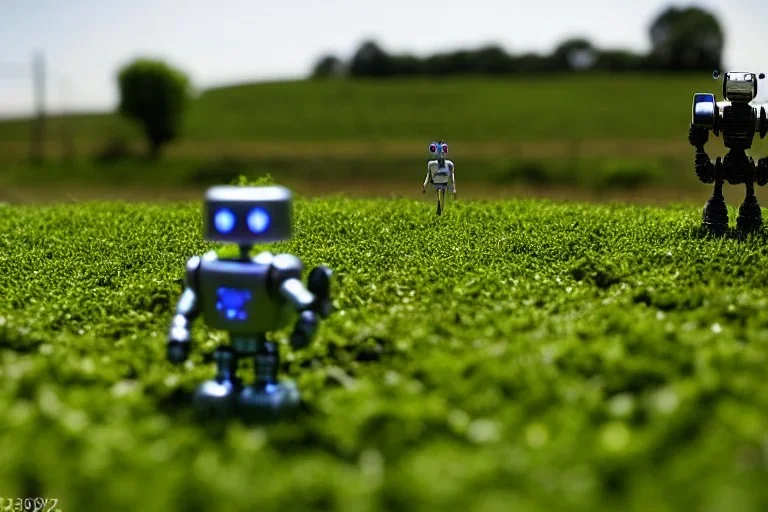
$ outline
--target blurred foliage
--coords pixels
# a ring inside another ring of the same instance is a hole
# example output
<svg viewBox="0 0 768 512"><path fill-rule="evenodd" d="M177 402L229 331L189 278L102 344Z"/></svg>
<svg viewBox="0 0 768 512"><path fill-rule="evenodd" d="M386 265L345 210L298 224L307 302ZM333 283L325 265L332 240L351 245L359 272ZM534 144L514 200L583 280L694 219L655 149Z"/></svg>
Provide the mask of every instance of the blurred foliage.
<svg viewBox="0 0 768 512"><path fill-rule="evenodd" d="M723 50L723 32L714 14L697 7L679 8L671 7L659 15L652 23L650 31L652 50L648 55L635 53L624 49L601 49L594 47L590 41L580 38L564 41L549 55L532 54L514 55L497 46L488 46L472 50L467 49L437 54L422 58L409 55L390 55L373 40L363 42L346 67L338 57L325 56L318 62L311 75L315 77L342 76L379 78L400 76L492 75L545 72L549 73L592 70L597 71L622 72L663 71L670 72L693 71L711 71L719 68Z"/></svg>
<svg viewBox="0 0 768 512"><path fill-rule="evenodd" d="M319 60L313 69L312 73L312 77L317 78L322 78L342 75L345 71L344 64L340 59L332 55L327 55Z"/></svg>
<svg viewBox="0 0 768 512"><path fill-rule="evenodd" d="M702 9L694 7L681 8L670 7L657 17L650 29L652 47L651 62L653 68L666 70L689 71L693 70L704 71L720 70L722 63L722 55L725 42L724 32L715 15Z"/></svg>
<svg viewBox="0 0 768 512"><path fill-rule="evenodd" d="M120 97L119 112L123 115L138 122L142 127L147 139L151 157L158 157L162 147L177 137L181 128L184 114L188 104L190 95L190 83L186 75L163 62L149 59L138 59L120 70L118 76L118 81Z"/></svg>
<svg viewBox="0 0 768 512"><path fill-rule="evenodd" d="M286 342L290 331L274 333L283 355L283 377L296 380L303 396L304 412L297 420L250 428L236 421L221 425L193 421L188 414L186 395L215 371L207 356L224 336L196 322L190 362L177 368L164 361L164 343L189 257L219 247L202 241L200 203L171 205L77 204L41 207L6 206L0 218L0 411L0 497L55 497L61 510L201 510L484 511L764 511L768 502L766 445L768 394L764 376L768 355L768 253L763 235L743 241L700 237L698 208L649 208L532 201L448 202L445 216L435 220L431 201L393 200L361 201L337 198L295 202L295 237L262 249L297 254L308 268L324 262L336 272L335 314L321 324L316 341L304 351L292 351Z"/></svg>
<svg viewBox="0 0 768 512"><path fill-rule="evenodd" d="M128 139L122 136L115 136L107 141L107 143L101 148L99 150L95 156L96 161L102 164L110 164L128 159L132 157L133 153Z"/></svg>

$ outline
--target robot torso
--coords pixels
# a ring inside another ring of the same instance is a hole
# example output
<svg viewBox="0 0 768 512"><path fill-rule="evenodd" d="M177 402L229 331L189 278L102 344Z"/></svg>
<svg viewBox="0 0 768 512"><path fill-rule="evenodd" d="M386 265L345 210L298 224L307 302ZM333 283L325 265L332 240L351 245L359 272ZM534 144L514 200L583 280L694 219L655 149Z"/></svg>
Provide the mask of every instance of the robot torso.
<svg viewBox="0 0 768 512"><path fill-rule="evenodd" d="M428 163L428 167L432 180L433 184L449 184L450 178L454 165L452 161L446 159L442 167L438 165L438 160L430 160Z"/></svg>
<svg viewBox="0 0 768 512"><path fill-rule="evenodd" d="M721 107L721 118L720 122L722 131L723 141L726 148L733 149L741 149L746 150L751 148L758 123L758 114L756 109L749 104L743 103L724 103Z"/></svg>
<svg viewBox="0 0 768 512"><path fill-rule="evenodd" d="M201 312L205 322L209 327L239 334L259 334L280 329L290 324L296 314L290 303L282 297L277 290L279 283L272 283L272 263L275 256L269 252L262 252L250 260L218 259L215 252L210 252L201 258L196 278L198 296Z"/></svg>

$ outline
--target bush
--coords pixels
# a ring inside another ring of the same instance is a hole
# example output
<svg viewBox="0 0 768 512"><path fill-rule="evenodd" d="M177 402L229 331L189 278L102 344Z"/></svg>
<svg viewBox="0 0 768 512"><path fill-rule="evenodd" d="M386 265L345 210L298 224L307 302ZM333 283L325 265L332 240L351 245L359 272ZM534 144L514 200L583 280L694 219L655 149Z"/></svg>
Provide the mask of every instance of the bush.
<svg viewBox="0 0 768 512"><path fill-rule="evenodd" d="M130 158L132 154L129 142L125 137L113 137L100 149L96 155L96 161L103 164L109 164L118 162Z"/></svg>
<svg viewBox="0 0 768 512"><path fill-rule="evenodd" d="M162 146L178 136L183 116L189 101L190 85L186 75L162 62L153 60L139 59L125 67L119 72L118 79L120 98L119 113L140 123L147 138L151 158L159 157Z"/></svg>

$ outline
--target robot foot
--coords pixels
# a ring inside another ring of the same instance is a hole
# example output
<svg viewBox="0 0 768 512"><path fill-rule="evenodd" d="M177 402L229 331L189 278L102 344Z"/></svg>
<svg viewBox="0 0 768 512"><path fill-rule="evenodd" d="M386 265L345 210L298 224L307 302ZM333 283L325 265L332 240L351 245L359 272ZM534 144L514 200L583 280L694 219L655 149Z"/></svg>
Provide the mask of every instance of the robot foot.
<svg viewBox="0 0 768 512"><path fill-rule="evenodd" d="M240 414L244 419L252 421L267 421L290 415L297 411L300 401L300 396L296 385L291 381L282 381L272 384L248 386L237 396L237 406Z"/></svg>
<svg viewBox="0 0 768 512"><path fill-rule="evenodd" d="M713 195L706 204L703 210L702 217L702 226L711 233L717 235L723 235L727 231L728 221L727 207L722 195Z"/></svg>
<svg viewBox="0 0 768 512"><path fill-rule="evenodd" d="M761 209L757 201L756 197L753 195L745 198L744 203L740 206L737 221L737 228L743 233L753 232L759 229L762 224L762 216Z"/></svg>
<svg viewBox="0 0 768 512"><path fill-rule="evenodd" d="M230 416L234 412L237 393L239 392L241 387L239 381L227 380L220 381L215 379L202 383L195 392L194 399L195 408L200 415L213 418Z"/></svg>
<svg viewBox="0 0 768 512"><path fill-rule="evenodd" d="M436 214L439 216L442 214L442 209L440 204L438 201L437 206Z"/></svg>

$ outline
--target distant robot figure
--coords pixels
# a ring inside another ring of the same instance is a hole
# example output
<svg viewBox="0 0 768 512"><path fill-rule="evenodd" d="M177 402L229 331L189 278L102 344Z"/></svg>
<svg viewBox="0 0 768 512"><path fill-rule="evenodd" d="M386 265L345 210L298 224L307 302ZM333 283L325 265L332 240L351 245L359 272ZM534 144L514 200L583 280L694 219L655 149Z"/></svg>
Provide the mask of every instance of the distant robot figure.
<svg viewBox="0 0 768 512"><path fill-rule="evenodd" d="M739 209L737 228L744 233L754 231L762 225L761 210L754 193L754 182L761 186L768 183L768 158L759 159L757 165L745 152L751 148L756 132L763 139L768 131L765 107L757 108L751 104L758 92L758 74L740 72L727 72L723 78L723 94L725 101L717 102L714 94L698 93L694 95L692 121L689 130L689 143L696 148L695 169L697 177L704 183L715 183L713 194L703 210L703 226L715 234L722 234L726 231L728 223L727 209L722 193L722 187L725 180L732 184L746 184L746 196ZM718 157L713 164L704 149L711 130L717 137L721 132L725 147L730 149L723 159ZM714 72L713 77L718 79L719 73ZM764 79L764 74L760 74L759 78Z"/></svg>
<svg viewBox="0 0 768 512"><path fill-rule="evenodd" d="M456 198L455 168L454 164L451 160L445 159L448 152L448 145L442 141L437 142L432 142L429 146L429 154L434 158L428 162L428 170L422 188L422 193L425 193L427 185L431 183L436 191L437 201L437 215L441 215L444 209L445 201L445 192L450 181L453 197Z"/></svg>
<svg viewBox="0 0 768 512"><path fill-rule="evenodd" d="M291 339L293 348L303 348L309 344L318 326L318 317L327 317L331 311L330 287L332 272L324 266L315 267L309 274L307 288L300 281L303 263L293 255L262 252L254 257L248 256L253 244L290 239L292 228L291 191L279 186L259 187L215 186L206 191L204 212L204 237L208 241L237 243L240 248L239 257L221 260L214 251L190 258L186 267L186 287L179 300L169 333L167 355L170 362L181 363L187 359L191 346L190 324L200 314L209 327L229 331L231 339L231 346L218 346L213 355L218 369L215 378L200 385L195 395L195 401L205 412L222 416L239 411L247 418L270 418L295 408L299 402L299 394L293 382L278 380L279 358L277 345L267 339L266 333L285 327L298 317ZM255 370L255 384L245 388L235 374L241 358L253 358Z"/></svg>

